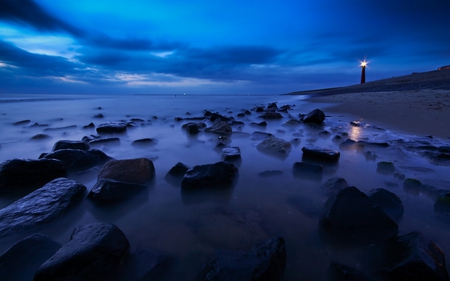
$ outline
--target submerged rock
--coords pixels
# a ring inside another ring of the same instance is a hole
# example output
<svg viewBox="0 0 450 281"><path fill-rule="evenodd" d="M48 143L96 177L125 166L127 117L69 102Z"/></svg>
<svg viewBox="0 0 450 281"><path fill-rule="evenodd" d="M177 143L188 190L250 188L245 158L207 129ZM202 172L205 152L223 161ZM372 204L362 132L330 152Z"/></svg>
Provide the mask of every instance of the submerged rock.
<svg viewBox="0 0 450 281"><path fill-rule="evenodd" d="M393 220L397 222L403 217L404 209L403 204L400 198L394 193L382 188L377 188L379 189L374 189L369 192L369 198L377 205Z"/></svg>
<svg viewBox="0 0 450 281"><path fill-rule="evenodd" d="M102 169L98 175L98 179L109 179L122 182L134 183L139 184L146 185L154 179L155 174L155 170L153 162L149 159L145 158L136 158L134 159L118 160L114 160L110 161L104 165Z"/></svg>
<svg viewBox="0 0 450 281"><path fill-rule="evenodd" d="M54 159L28 160L20 159L15 159L11 160L8 160L0 164L0 192L10 192L17 188L31 188L40 187L53 179L66 176L67 172L64 162Z"/></svg>
<svg viewBox="0 0 450 281"><path fill-rule="evenodd" d="M110 280L115 277L123 262L129 253L129 244L128 240L124 234L117 226L107 223L93 223L77 227L72 234L70 240L39 268L34 278L34 281L47 280Z"/></svg>
<svg viewBox="0 0 450 281"><path fill-rule="evenodd" d="M16 243L7 250L5 252L0 258L0 275L2 280L33 280L35 273L42 264L48 259L55 254L57 250L61 248L62 245L47 236L43 234L33 234Z"/></svg>
<svg viewBox="0 0 450 281"><path fill-rule="evenodd" d="M304 147L302 148L303 154L303 158L306 159L314 161L323 162L338 162L340 157L340 153L341 152L326 148L314 147Z"/></svg>
<svg viewBox="0 0 450 281"><path fill-rule="evenodd" d="M320 188L326 192L326 194L331 195L338 193L341 190L349 186L347 182L344 178L340 177L335 177L328 179Z"/></svg>
<svg viewBox="0 0 450 281"><path fill-rule="evenodd" d="M179 162L173 166L168 172L167 175L171 175L170 176L182 178L185 174L190 168L190 167L180 162Z"/></svg>
<svg viewBox="0 0 450 281"><path fill-rule="evenodd" d="M37 134L35 135L28 140L30 141L35 140L39 140L52 139L52 137L46 134Z"/></svg>
<svg viewBox="0 0 450 281"><path fill-rule="evenodd" d="M200 165L195 166L187 171L182 180L181 185L182 189L187 190L191 190L207 188L226 187L232 186L238 175L238 170L233 163L225 162L221 162L223 161L212 164Z"/></svg>
<svg viewBox="0 0 450 281"><path fill-rule="evenodd" d="M217 250L209 260L200 273L197 280L207 281L218 280L216 281L235 280L246 280L250 281L255 280L283 280L286 264L286 252L284 239L280 237L274 237L252 248L247 252Z"/></svg>
<svg viewBox="0 0 450 281"><path fill-rule="evenodd" d="M394 173L396 169L393 163L391 162L383 161L378 163L377 164L377 169L376 171L381 174L386 174L386 175Z"/></svg>
<svg viewBox="0 0 450 281"><path fill-rule="evenodd" d="M95 149L91 149L86 151L78 149L60 149L45 155L42 159L56 159L63 162L68 171L80 171L89 169L95 166L101 165L108 161L113 159L107 155L103 152L99 150Z"/></svg>
<svg viewBox="0 0 450 281"><path fill-rule="evenodd" d="M48 183L44 186L40 188L0 210L0 237L17 233L55 220L62 216L68 209L81 200L83 195L86 191L86 187L74 181L63 178L58 178Z"/></svg>
<svg viewBox="0 0 450 281"><path fill-rule="evenodd" d="M89 150L90 148L88 144L82 141L64 140L58 140L54 145L52 149L52 151L56 151L62 149L70 149Z"/></svg>
<svg viewBox="0 0 450 281"><path fill-rule="evenodd" d="M408 192L414 194L418 195L421 191L422 187L422 183L419 180L411 178L406 178L403 182L403 189Z"/></svg>
<svg viewBox="0 0 450 281"><path fill-rule="evenodd" d="M305 123L310 123L321 124L323 123L325 119L325 115L324 112L319 109L314 109L314 110L310 112L305 116L304 116L302 121Z"/></svg>
<svg viewBox="0 0 450 281"><path fill-rule="evenodd" d="M228 148L223 148L222 151L222 160L231 162L234 161L241 159L241 155L239 147L230 147Z"/></svg>

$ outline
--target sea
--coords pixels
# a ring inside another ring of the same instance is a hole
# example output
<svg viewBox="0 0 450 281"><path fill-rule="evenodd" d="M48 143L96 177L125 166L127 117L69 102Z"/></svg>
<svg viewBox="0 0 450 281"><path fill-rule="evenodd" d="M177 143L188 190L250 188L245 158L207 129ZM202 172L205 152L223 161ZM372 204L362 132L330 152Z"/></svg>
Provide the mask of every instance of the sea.
<svg viewBox="0 0 450 281"><path fill-rule="evenodd" d="M284 280L328 280L327 270L331 262L338 262L365 272L369 266L366 249L333 245L321 238L319 227L319 220L328 196L321 187L329 178L342 177L351 185L366 193L377 188L384 188L396 194L404 204L404 217L398 222L400 234L419 231L435 243L448 257L450 253L450 222L437 216L433 209L435 198L426 193L412 194L402 188L402 179L377 172L377 163L383 161L392 162L399 173L440 189L450 189L449 167L431 162L414 151L408 150L406 144L448 146L448 141L390 131L375 124L350 125L358 117L347 114L327 114L326 109L331 104L309 103L306 96L271 95L39 95L0 95L0 162L16 158L37 159L43 153L51 152L53 145L59 140L80 140L86 136L97 136L95 128L82 128L92 122L96 126L104 122L139 120L123 134L112 136L120 138L120 143L98 145L92 148L99 149L115 159L148 158L154 162L156 176L148 189L127 201L105 207L98 206L86 199L74 210L56 222L37 229L63 244L68 242L75 227L92 222L109 222L118 226L129 239L132 251L138 248L151 249L171 258L170 266L161 276L161 280L192 280L216 249L244 251L273 236L281 236L286 240L287 264ZM189 196L182 192L180 185L166 179L166 174L177 162L191 166L216 163L222 159L220 143L225 141L215 134L206 132L190 135L182 127L190 118L203 116L206 110L244 122L233 126L233 133L224 145L240 148L242 160L238 162L239 176L234 186L229 189ZM322 147L341 151L339 163L326 168L322 178L297 178L293 172L293 163L302 161L302 147ZM292 143L292 149L287 155L275 155L262 152L256 147L263 140L253 133L257 131L268 133ZM276 101L278 107L289 104L291 111L281 113L284 119L266 120L267 126L251 124L264 121L254 109ZM316 108L322 109L326 114L325 124L312 126L305 124L289 125L284 123L292 118L299 119L299 114L306 114ZM363 151L356 149L342 150L337 136L357 140L389 143L389 147L374 147ZM84 184L88 191L96 184L99 168L70 175L70 178ZM157 144L144 148L131 146L132 141L151 137ZM18 233L17 238L0 240L0 253L23 237ZM16 201L18 196L0 196L0 209ZM39 134L46 134L46 139L32 139ZM236 116L246 110L252 112L242 117ZM262 172L279 171L267 177ZM102 113L102 118L93 117Z"/></svg>

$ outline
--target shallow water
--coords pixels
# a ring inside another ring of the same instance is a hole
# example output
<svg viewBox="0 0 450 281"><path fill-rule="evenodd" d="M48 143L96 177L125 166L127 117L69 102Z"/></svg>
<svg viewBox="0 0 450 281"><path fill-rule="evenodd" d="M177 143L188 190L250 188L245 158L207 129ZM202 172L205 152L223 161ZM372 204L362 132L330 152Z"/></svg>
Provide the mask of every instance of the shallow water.
<svg viewBox="0 0 450 281"><path fill-rule="evenodd" d="M243 109L250 109L257 105L277 101L279 106L286 104L295 105L289 114L296 117L300 113L306 113L315 108L326 108L326 104L311 104L300 100L297 96L63 96L30 97L0 96L0 161L16 158L38 158L41 153L49 152L55 142L62 139L79 140L85 135L96 134L95 129L81 128L91 122L97 125L103 122L141 118L145 120L120 135L120 145L105 145L98 148L116 159L147 157L155 161L156 177L149 189L127 202L106 208L98 208L86 200L71 213L57 223L38 230L49 235L61 243L67 242L74 228L87 222L104 221L114 223L125 232L133 249L140 247L155 249L173 258L173 265L163 280L191 280L215 249L246 250L261 241L275 235L283 236L286 241L288 259L285 280L325 280L329 263L336 260L357 268L365 268L359 251L331 246L321 240L318 234L318 220L322 206L327 197L318 187L329 178L339 176L366 193L375 188L383 187L397 194L403 202L405 209L404 217L399 224L400 233L405 234L415 230L420 231L438 245L446 255L450 255L450 224L435 217L433 209L434 200L424 194L415 195L403 191L401 181L391 175L383 175L376 172L378 161L392 161L401 173L442 189L450 189L449 167L433 165L415 152L405 149L405 143L427 142L438 145L449 145L440 140L401 135L374 127L350 127L351 116L328 115L324 126L297 125L292 127L282 125L288 118L288 114L281 120L268 120L266 128L253 126L249 123L262 121L257 113L241 118L235 116ZM191 117L202 116L205 109L244 121L245 125L233 127L230 146L239 146L242 155L237 183L232 189L215 193L191 195L182 193L180 187L165 180L164 176L170 168L179 161L191 166L221 161L220 150L215 148L217 135L203 132L194 137L187 135L181 127L186 121L175 121L174 117ZM321 181L294 178L292 171L293 163L302 161L301 147L310 144L342 151L339 164L328 168ZM294 145L289 155L283 158L260 153L255 146L262 141L252 138L253 131L268 132L288 141L299 138L301 144ZM367 159L360 150L339 150L339 144L332 141L332 137L345 131L353 140L388 141L391 147L367 149L379 156L376 160ZM85 185L89 191L96 182L96 171L69 176ZM133 140L150 137L157 140L157 145L144 149L131 146ZM270 177L259 177L259 173L268 170L280 170L284 174ZM12 125L13 123L28 119L43 126ZM18 198L1 197L0 207L6 206ZM47 140L29 140L33 136L42 133L52 136ZM0 247L0 252L9 247L14 241L4 240ZM325 130L331 131L331 135L322 137L317 134ZM101 112L105 118L93 118ZM67 126L73 126L66 129L48 130Z"/></svg>

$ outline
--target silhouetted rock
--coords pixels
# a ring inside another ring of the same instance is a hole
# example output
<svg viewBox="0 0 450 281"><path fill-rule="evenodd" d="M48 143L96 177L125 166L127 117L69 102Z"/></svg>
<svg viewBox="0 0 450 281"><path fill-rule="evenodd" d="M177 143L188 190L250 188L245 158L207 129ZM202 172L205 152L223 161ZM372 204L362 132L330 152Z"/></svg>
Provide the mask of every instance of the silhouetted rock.
<svg viewBox="0 0 450 281"><path fill-rule="evenodd" d="M134 159L118 160L114 160L110 161L104 165L102 169L98 175L98 179L109 179L117 181L140 184L145 185L152 181L155 175L155 169L152 161L146 158L136 158Z"/></svg>
<svg viewBox="0 0 450 281"><path fill-rule="evenodd" d="M139 139L132 142L131 145L137 147L145 147L152 146L156 145L156 140L151 138L142 138L144 139Z"/></svg>
<svg viewBox="0 0 450 281"><path fill-rule="evenodd" d="M239 147L230 147L228 148L223 148L222 151L222 160L225 161L235 161L241 159L241 156Z"/></svg>
<svg viewBox="0 0 450 281"><path fill-rule="evenodd" d="M349 186L347 182L344 178L340 177L335 177L328 179L320 188L325 191L327 195L332 195L337 193L341 190Z"/></svg>
<svg viewBox="0 0 450 281"><path fill-rule="evenodd" d="M58 178L48 183L44 186L36 190L6 207L0 210L0 237L17 233L55 220L59 218L72 206L82 199L83 194L86 192L86 187L74 181L63 178Z"/></svg>
<svg viewBox="0 0 450 281"><path fill-rule="evenodd" d="M302 148L303 154L303 159L304 159L321 162L338 162L340 157L340 153L341 152L326 148L314 147L304 147Z"/></svg>
<svg viewBox="0 0 450 281"><path fill-rule="evenodd" d="M109 122L107 123L103 123L98 125L96 129L96 130L99 134L102 133L107 133L105 134L112 133L121 133L126 132L127 128L126 123L124 122Z"/></svg>
<svg viewBox="0 0 450 281"><path fill-rule="evenodd" d="M154 251L138 248L128 256L120 270L119 274L117 276L116 280L128 280L139 281L154 280L158 280L159 275L167 268L171 261L169 257L160 254Z"/></svg>
<svg viewBox="0 0 450 281"><path fill-rule="evenodd" d="M110 280L115 278L122 264L129 253L129 243L123 232L117 226L107 223L93 223L77 227L72 234L70 241L61 248L37 270L34 281L46 280Z"/></svg>
<svg viewBox="0 0 450 281"><path fill-rule="evenodd" d="M229 187L233 185L238 175L238 170L233 163L225 162L221 161L213 164L199 165L195 166L187 171L184 176L181 183L181 187L185 190L191 190L207 188L214 188Z"/></svg>
<svg viewBox="0 0 450 281"><path fill-rule="evenodd" d="M448 281L449 277L446 267L444 253L434 243L418 232L411 232L411 233L389 239L385 245L384 249L385 263L383 271L390 280L426 281Z"/></svg>
<svg viewBox="0 0 450 281"><path fill-rule="evenodd" d="M323 173L323 166L318 164L313 164L301 162L295 162L293 166L293 173L294 177L299 178L315 180L319 181L322 179Z"/></svg>
<svg viewBox="0 0 450 281"><path fill-rule="evenodd" d="M368 195L371 200L377 205L393 220L397 222L403 217L404 209L402 202L398 196L394 193L382 188L377 188L379 189L374 189L370 191Z"/></svg>
<svg viewBox="0 0 450 281"><path fill-rule="evenodd" d="M7 250L5 252L0 258L0 276L3 281L28 280L33 280L34 275L38 268L59 249L62 245L45 235L41 234L33 234L16 243Z"/></svg>
<svg viewBox="0 0 450 281"><path fill-rule="evenodd" d="M280 119L284 117L279 113L277 112L269 112L271 111L263 113L260 117L266 119Z"/></svg>
<svg viewBox="0 0 450 281"><path fill-rule="evenodd" d="M94 118L104 118L104 115L100 113L95 115L94 114Z"/></svg>
<svg viewBox="0 0 450 281"><path fill-rule="evenodd" d="M228 280L269 281L283 280L286 264L286 252L284 239L280 237L275 237L253 247L247 252L217 250L212 256L204 267L199 275L197 280L206 281L213 281L211 280L223 281Z"/></svg>
<svg viewBox="0 0 450 281"><path fill-rule="evenodd" d="M206 124L202 122L189 122L187 123L182 125L182 128L186 130L189 134L196 134L202 129L206 127Z"/></svg>
<svg viewBox="0 0 450 281"><path fill-rule="evenodd" d="M93 124L92 122L87 125L85 125L81 128L86 129L91 128L95 128L94 122Z"/></svg>
<svg viewBox="0 0 450 281"><path fill-rule="evenodd" d="M86 150L74 149L61 149L50 153L44 156L43 159L55 159L59 160L63 162L68 171L80 171L89 169L95 166L102 165L108 161L113 159L107 155L103 152L99 150L95 149Z"/></svg>
<svg viewBox="0 0 450 281"><path fill-rule="evenodd" d="M123 201L132 197L147 188L146 185L127 182L118 181L109 179L99 179L89 193L88 196L92 201L99 203L110 203L114 202Z"/></svg>
<svg viewBox="0 0 450 281"><path fill-rule="evenodd" d="M274 153L288 155L290 152L292 148L292 144L282 139L277 138L272 136L272 137L267 138L263 141L257 145L257 149L264 152Z"/></svg>
<svg viewBox="0 0 450 281"><path fill-rule="evenodd" d="M325 204L324 213L320 220L320 228L333 239L349 243L368 244L381 243L398 234L398 226L390 217L365 194L360 191L355 187L348 187L343 189L336 194L330 197Z"/></svg>
<svg viewBox="0 0 450 281"><path fill-rule="evenodd" d="M232 129L230 125L227 122L223 121L219 118L218 118L213 122L212 126L205 129L206 132L210 132L220 134L227 135L232 133Z"/></svg>
<svg viewBox="0 0 450 281"><path fill-rule="evenodd" d="M322 124L325 119L325 115L324 112L319 109L314 109L314 110L310 112L305 116L304 116L302 121L305 123L309 123Z"/></svg>
<svg viewBox="0 0 450 281"><path fill-rule="evenodd" d="M393 163L391 162L383 161L378 163L377 164L377 172L381 174L393 174L395 171L395 167Z"/></svg>
<svg viewBox="0 0 450 281"><path fill-rule="evenodd" d="M292 118L281 125L286 126L292 126L299 125L302 123L299 120Z"/></svg>
<svg viewBox="0 0 450 281"><path fill-rule="evenodd" d="M54 151L62 149L74 149L85 150L89 150L90 148L88 144L82 141L64 140L58 140L54 145L52 149L52 151Z"/></svg>
<svg viewBox="0 0 450 281"><path fill-rule="evenodd" d="M33 188L40 187L53 179L66 176L67 172L66 168L63 162L55 159L27 160L21 159L14 159L12 160L8 160L0 164L0 192L6 192L13 191L17 188Z"/></svg>

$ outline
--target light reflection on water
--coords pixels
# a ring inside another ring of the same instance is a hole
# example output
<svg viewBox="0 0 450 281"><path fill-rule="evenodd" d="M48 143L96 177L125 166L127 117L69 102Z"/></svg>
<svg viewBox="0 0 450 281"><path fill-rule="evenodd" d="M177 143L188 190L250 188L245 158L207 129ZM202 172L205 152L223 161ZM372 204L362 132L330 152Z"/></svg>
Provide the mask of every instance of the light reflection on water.
<svg viewBox="0 0 450 281"><path fill-rule="evenodd" d="M192 278L215 249L246 250L258 242L274 235L280 235L286 239L288 262L285 280L322 280L330 262L337 260L357 268L361 266L360 253L347 249L338 249L324 243L318 236L318 216L327 197L318 187L330 177L340 176L364 192L382 187L396 193L402 200L405 207L404 219L398 224L402 235L414 230L420 231L436 243L446 254L450 254L449 225L435 218L432 199L422 194L418 196L402 191L401 181L390 175L376 174L376 164L380 161L392 161L398 169L406 175L443 189L450 189L447 167L435 166L416 154L405 150L394 142L401 137L408 140L408 136L399 136L375 129L350 126L347 118L330 116L322 126L282 126L289 119L269 120L266 128L250 126L249 122L261 122L256 113L242 118L235 117L240 110L278 100L278 104L296 104L290 114L294 116L326 105L305 103L294 97L258 97L196 96L190 97L158 96L134 96L130 97L92 97L88 99L18 102L0 104L0 125L2 129L0 161L16 158L37 158L42 152L49 152L56 141L62 139L80 140L84 135L95 134L95 130L81 128L91 122L98 124L105 121L128 120L132 117L145 119L120 137L120 145L100 147L109 155L117 159L144 157L153 159L156 170L155 180L147 190L127 202L106 208L99 208L86 200L62 222L40 230L62 243L67 242L74 227L90 222L103 221L116 223L129 238L132 248L141 247L155 249L174 257L174 266L165 279ZM245 122L244 126L236 126L230 145L239 147L242 155L237 183L232 189L206 194L183 194L179 187L164 179L166 172L179 161L191 166L216 162L221 160L220 150L215 149L217 135L202 132L195 136L188 136L180 126L186 121L174 122L174 117L202 116L204 108ZM332 141L333 136L346 132L354 140L366 138L372 141L390 141L393 145L389 148L369 148L377 156L376 160L367 159L361 150L342 150L339 164L327 168L322 181L295 179L292 172L293 163L302 161L301 148L308 144L339 150L339 144ZM301 143L294 146L286 158L271 157L258 151L256 147L260 140L252 140L250 134L256 130L271 133L288 141L300 137ZM44 131L45 127L33 127L13 126L12 123L26 119L54 128L73 125L78 127L64 130ZM96 182L97 172L70 176L83 184L90 190ZM141 138L156 138L157 145L144 149L132 147L130 142ZM38 133L45 133L51 136L50 140L28 142L29 138ZM257 175L266 170L280 170L282 175L264 178ZM11 203L15 198L1 198L1 207ZM321 137L317 134L325 130L333 133ZM101 112L105 117L100 120L92 117ZM0 250L6 249L12 242L8 240Z"/></svg>

